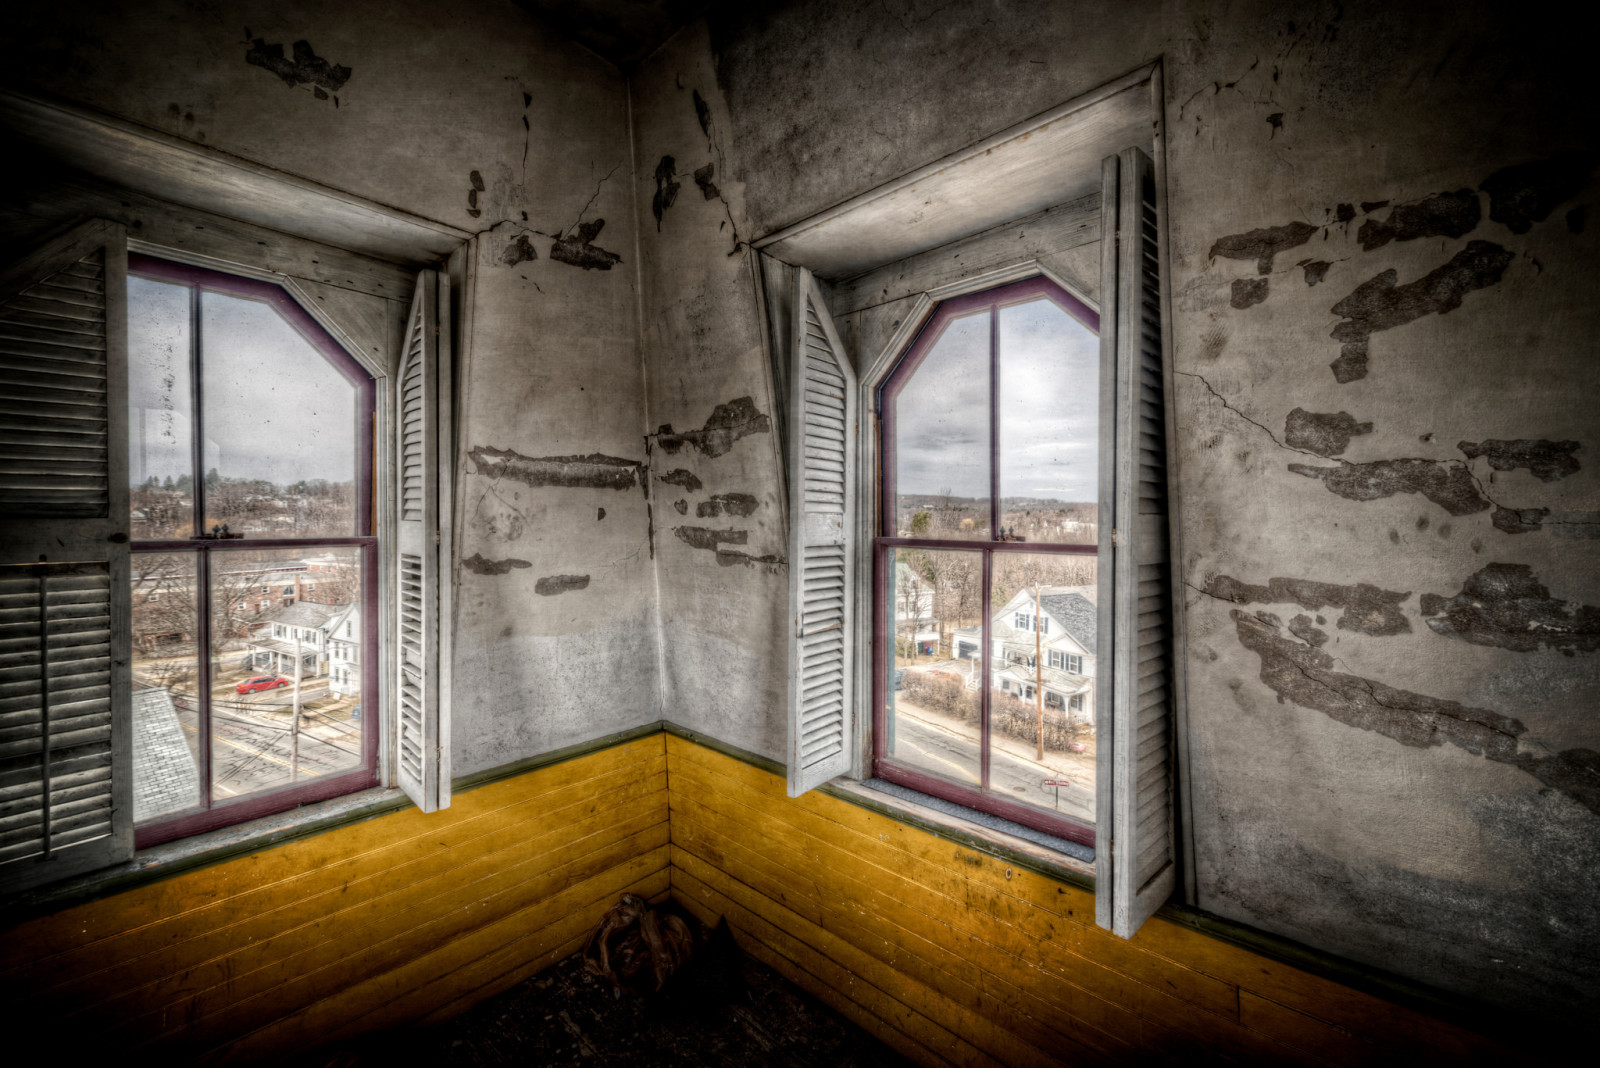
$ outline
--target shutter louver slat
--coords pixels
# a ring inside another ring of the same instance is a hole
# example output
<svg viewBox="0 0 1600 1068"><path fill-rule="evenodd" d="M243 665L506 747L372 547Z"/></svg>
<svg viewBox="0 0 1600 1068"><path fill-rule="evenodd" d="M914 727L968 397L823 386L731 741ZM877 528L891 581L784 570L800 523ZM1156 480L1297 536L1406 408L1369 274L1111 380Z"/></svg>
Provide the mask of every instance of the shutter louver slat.
<svg viewBox="0 0 1600 1068"><path fill-rule="evenodd" d="M792 627L789 697L789 794L795 797L850 769L848 736L852 714L853 663L848 643L855 641L852 626L854 560L847 543L853 516L853 468L856 400L854 375L810 272L799 269L794 304L798 326L790 343L790 436L799 444L790 458L790 596Z"/></svg>

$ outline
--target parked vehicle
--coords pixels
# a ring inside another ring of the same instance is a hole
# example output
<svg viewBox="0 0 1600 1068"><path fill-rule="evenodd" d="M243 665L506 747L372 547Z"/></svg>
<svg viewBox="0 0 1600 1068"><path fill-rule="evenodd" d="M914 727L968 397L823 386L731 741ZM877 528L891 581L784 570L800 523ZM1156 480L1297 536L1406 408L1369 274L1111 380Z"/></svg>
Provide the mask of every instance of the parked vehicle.
<svg viewBox="0 0 1600 1068"><path fill-rule="evenodd" d="M292 680L274 675L252 676L236 685L236 692L241 694L273 689L290 685Z"/></svg>

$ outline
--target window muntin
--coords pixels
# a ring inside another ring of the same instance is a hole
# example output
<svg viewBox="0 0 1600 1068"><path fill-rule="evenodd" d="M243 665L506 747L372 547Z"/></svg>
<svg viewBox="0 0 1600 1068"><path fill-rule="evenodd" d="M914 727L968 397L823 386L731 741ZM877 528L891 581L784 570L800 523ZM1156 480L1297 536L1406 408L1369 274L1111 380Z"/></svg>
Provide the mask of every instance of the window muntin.
<svg viewBox="0 0 1600 1068"><path fill-rule="evenodd" d="M1064 670L1066 647L1075 655L1095 644L1100 450L1098 321L1097 314L1047 279L1037 278L942 303L878 388L881 471L880 521L876 534L874 774L1082 842L1093 842L1095 764L1089 680ZM927 589L929 614L908 621L906 588L914 582Z"/></svg>
<svg viewBox="0 0 1600 1068"><path fill-rule="evenodd" d="M354 359L278 286L136 255L129 257L130 466L134 587L135 795L150 798L135 816L140 848L377 784L378 731L353 714L363 690L376 693L376 655L363 655L353 684L335 686L323 632L350 611L358 645L376 649L378 544L374 533L372 484L375 381ZM320 572L314 585L301 577L312 569ZM140 736L156 739L140 755Z"/></svg>

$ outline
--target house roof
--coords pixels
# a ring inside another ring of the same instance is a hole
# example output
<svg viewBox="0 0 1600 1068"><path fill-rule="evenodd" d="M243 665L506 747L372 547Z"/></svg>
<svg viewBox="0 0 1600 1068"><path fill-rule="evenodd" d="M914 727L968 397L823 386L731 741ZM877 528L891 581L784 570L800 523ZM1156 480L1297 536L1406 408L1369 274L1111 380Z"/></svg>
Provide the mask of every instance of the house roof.
<svg viewBox="0 0 1600 1068"><path fill-rule="evenodd" d="M134 817L136 821L191 807L199 802L199 774L194 758L185 739L170 693L162 688L150 688L132 692L133 731L134 797Z"/></svg>
<svg viewBox="0 0 1600 1068"><path fill-rule="evenodd" d="M313 602L299 601L264 614L256 621L306 627L321 627L350 606L321 604Z"/></svg>
<svg viewBox="0 0 1600 1068"><path fill-rule="evenodd" d="M1088 654L1095 655L1098 627L1098 616L1095 604L1075 589L1070 592L1050 592L1058 588L1047 587L1040 599L1042 610L1058 623Z"/></svg>

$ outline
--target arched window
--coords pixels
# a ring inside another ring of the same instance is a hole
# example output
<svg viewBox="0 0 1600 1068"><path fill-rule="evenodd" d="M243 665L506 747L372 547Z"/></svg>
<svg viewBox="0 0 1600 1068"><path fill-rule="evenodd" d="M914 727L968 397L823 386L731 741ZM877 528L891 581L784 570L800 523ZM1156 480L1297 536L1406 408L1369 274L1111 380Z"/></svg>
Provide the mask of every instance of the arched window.
<svg viewBox="0 0 1600 1068"><path fill-rule="evenodd" d="M279 285L133 254L128 262L129 468L135 581L176 594L135 612L134 690L166 691L171 700L151 704L145 715L161 718L136 730L133 765L137 841L144 846L377 784L377 730L358 721L309 728L293 712L327 693L327 680L315 678L320 630L344 605L361 604L365 643L376 641L378 546L373 505L375 386L374 378ZM283 585L281 604L265 606L247 596L303 569L313 555L326 561L316 600L295 600L293 585ZM190 648L145 653L141 635L176 628L197 635ZM261 662L287 666L282 674L259 674ZM376 693L376 676L369 670L358 688Z"/></svg>
<svg viewBox="0 0 1600 1068"><path fill-rule="evenodd" d="M1068 714L1063 702L1046 703L1045 686L1065 694L1087 693L1093 683L1056 667L1067 655L1092 657L1098 642L1099 508L1103 487L1099 320L1095 311L1047 278L1038 277L945 301L934 312L879 387L880 527L875 533L874 647L878 657L874 772L880 777L1085 843L1094 842L1095 770L1092 714Z"/></svg>

